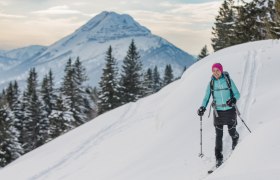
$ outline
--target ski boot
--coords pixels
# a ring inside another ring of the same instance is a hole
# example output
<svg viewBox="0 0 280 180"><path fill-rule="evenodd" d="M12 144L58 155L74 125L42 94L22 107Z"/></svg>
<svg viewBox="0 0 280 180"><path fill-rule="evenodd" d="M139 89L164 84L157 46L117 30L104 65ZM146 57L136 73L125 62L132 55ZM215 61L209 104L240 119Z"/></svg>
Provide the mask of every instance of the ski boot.
<svg viewBox="0 0 280 180"><path fill-rule="evenodd" d="M216 168L217 168L222 165L223 161L223 159L216 159Z"/></svg>
<svg viewBox="0 0 280 180"><path fill-rule="evenodd" d="M237 132L236 134L232 139L232 150L236 149L235 148L238 143L239 138L239 134Z"/></svg>

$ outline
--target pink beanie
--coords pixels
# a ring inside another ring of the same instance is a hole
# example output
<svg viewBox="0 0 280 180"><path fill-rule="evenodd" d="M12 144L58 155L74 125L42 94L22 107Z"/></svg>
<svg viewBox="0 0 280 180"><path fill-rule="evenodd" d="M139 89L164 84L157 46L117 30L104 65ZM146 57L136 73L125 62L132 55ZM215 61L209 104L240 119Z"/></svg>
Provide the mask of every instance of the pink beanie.
<svg viewBox="0 0 280 180"><path fill-rule="evenodd" d="M214 68L216 68L220 70L222 73L223 71L223 67L220 63L216 63L212 65L212 72Z"/></svg>

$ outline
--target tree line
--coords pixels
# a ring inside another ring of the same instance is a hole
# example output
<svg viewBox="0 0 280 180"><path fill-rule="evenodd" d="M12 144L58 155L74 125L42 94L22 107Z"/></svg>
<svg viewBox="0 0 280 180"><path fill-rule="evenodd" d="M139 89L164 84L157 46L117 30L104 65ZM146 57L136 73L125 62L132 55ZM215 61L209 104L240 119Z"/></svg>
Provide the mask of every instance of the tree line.
<svg viewBox="0 0 280 180"><path fill-rule="evenodd" d="M30 69L26 82L26 86L22 93L19 87L17 81L10 82L7 88L4 89L0 95L0 168L5 166L22 155L81 125L99 115L110 110L129 102L135 101L142 97L149 95L158 91L164 86L170 83L174 80L173 71L171 65L167 65L165 71L163 80L156 66L144 73L143 72L141 60L139 53L133 39L127 51L127 54L123 61L121 73L119 75L116 60L113 56L113 50L111 46L107 49L105 60L105 66L99 83L99 87L95 88L91 87L85 84L89 79L86 73L86 70L78 56L74 63L71 58L67 62L64 69L64 75L59 88L55 86L55 78L51 69L44 77L39 84L38 75L35 68Z"/></svg>

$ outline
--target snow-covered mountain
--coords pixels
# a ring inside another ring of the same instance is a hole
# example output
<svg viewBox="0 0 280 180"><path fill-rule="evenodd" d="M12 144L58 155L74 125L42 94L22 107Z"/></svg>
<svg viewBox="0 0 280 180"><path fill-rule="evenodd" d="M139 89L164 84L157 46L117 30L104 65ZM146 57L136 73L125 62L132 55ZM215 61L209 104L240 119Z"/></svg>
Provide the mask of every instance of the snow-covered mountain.
<svg viewBox="0 0 280 180"><path fill-rule="evenodd" d="M0 51L0 69L3 73L11 69L29 59L37 56L47 49L45 48L47 47L36 45L31 45L33 46L23 47L25 48L20 48L8 51ZM5 81L3 78L2 81Z"/></svg>
<svg viewBox="0 0 280 180"><path fill-rule="evenodd" d="M23 156L0 171L0 179L43 180L90 180L94 179L103 180L197 180L201 179L214 180L277 180L280 176L279 156L280 148L279 144L280 124L278 112L280 100L280 73L279 69L280 65L280 40L266 40L236 46L219 51L207 57L193 65L184 73L183 77L167 86L157 93L142 99L134 103L130 103L106 113L35 150ZM215 164L214 150L215 138L215 131L213 126L212 113L210 119L207 118L208 112L203 116L203 158L198 157L200 150L200 122L196 112L202 101L206 87L210 80L212 63L220 62L224 65L224 69L229 72L231 77L235 82L241 94L238 106L243 118L252 131L251 135L240 120L237 129L240 134L240 142L235 150L231 153L231 139L227 132L227 128L224 129L224 156L229 159L211 175L207 175L207 171Z"/></svg>
<svg viewBox="0 0 280 180"><path fill-rule="evenodd" d="M105 61L105 53L111 44L113 50L113 54L117 60L120 67L126 54L129 46L133 38L140 53L143 64L145 69L152 68L157 64L159 71L163 72L166 65L171 63L175 76L180 76L185 66L188 67L194 63L194 57L183 51L162 38L152 34L149 30L138 23L130 16L125 14L121 15L113 12L102 12L71 34L56 42L48 47L38 47L34 50L30 50L30 48L26 48L33 52L33 57L29 54L28 58L22 57L25 55L21 50L21 55L19 55L18 51L11 51L6 53L8 58L19 59L24 60L19 63L10 67L5 67L9 70L0 72L0 82L7 83L11 80L16 79L25 81L27 73L31 67L35 67L41 77L48 72L50 68L53 70L56 80L60 80L63 74L63 70L68 59L71 58L75 60L78 55L82 63L86 66L91 85L97 85L99 81Z"/></svg>

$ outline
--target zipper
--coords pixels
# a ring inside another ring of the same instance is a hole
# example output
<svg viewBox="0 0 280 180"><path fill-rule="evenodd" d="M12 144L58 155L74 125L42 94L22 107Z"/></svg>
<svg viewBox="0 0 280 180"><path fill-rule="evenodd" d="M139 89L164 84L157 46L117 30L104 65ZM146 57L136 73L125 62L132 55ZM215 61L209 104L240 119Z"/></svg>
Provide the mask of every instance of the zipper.
<svg viewBox="0 0 280 180"><path fill-rule="evenodd" d="M220 91L221 96L222 100L222 104L226 104L224 103L224 99L223 96L222 91ZM220 79L218 79L219 84L219 88L222 89L221 82L220 84ZM222 107L223 110L225 110L225 107Z"/></svg>

